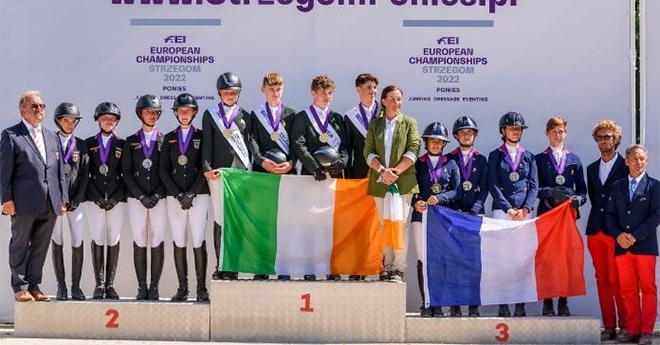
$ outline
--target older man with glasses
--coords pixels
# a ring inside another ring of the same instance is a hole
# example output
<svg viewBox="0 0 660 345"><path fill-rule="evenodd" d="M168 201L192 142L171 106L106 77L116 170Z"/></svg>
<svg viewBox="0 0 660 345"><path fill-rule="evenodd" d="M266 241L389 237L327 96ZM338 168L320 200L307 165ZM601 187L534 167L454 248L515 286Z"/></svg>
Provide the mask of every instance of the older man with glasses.
<svg viewBox="0 0 660 345"><path fill-rule="evenodd" d="M600 120L592 130L592 135L598 146L601 157L587 167L587 177L588 195L592 206L589 216L586 230L588 247L594 266L599 301L604 329L601 335L601 340L612 340L616 338L617 319L621 334L626 334L626 317L621 296L617 270L614 253L615 241L608 230L605 219L613 183L627 176L629 171L625 163L625 159L616 151L622 139L622 128L612 120Z"/></svg>
<svg viewBox="0 0 660 345"><path fill-rule="evenodd" d="M57 134L41 126L45 112L45 107L39 92L30 90L23 93L20 98L19 109L22 119L19 123L4 130L0 137L0 189L3 214L11 216L11 229L12 235L9 245L9 263L11 271L11 283L15 296L15 300L21 302L51 300L38 289L42 279L43 268L57 216L65 212L68 199L62 162L60 158L60 144Z"/></svg>

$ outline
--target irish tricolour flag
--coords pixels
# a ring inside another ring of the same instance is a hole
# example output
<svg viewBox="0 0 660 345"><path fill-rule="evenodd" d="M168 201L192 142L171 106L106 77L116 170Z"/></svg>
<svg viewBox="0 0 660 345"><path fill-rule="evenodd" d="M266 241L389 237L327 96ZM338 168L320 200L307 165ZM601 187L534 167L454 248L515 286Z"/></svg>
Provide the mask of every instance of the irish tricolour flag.
<svg viewBox="0 0 660 345"><path fill-rule="evenodd" d="M469 215L438 206L431 208L424 214L423 261L426 274L424 286L428 298L427 306L484 305L537 301L552 297L585 295L585 287L583 271L584 251L582 240L576 226L576 213L567 202L534 219L525 221L509 221Z"/></svg>
<svg viewBox="0 0 660 345"><path fill-rule="evenodd" d="M247 273L300 275L311 274L354 274L365 275L378 274L382 268L382 255L377 212L373 198L367 195L367 180L330 179L320 182L309 176L277 175L228 169L222 169L223 191L223 225L221 259L222 270Z"/></svg>

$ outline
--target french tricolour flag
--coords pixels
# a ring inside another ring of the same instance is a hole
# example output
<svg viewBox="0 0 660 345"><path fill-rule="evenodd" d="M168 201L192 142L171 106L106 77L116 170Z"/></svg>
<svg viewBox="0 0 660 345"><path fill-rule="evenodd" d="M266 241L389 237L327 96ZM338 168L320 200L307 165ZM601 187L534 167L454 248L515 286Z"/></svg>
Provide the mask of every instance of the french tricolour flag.
<svg viewBox="0 0 660 345"><path fill-rule="evenodd" d="M554 209L532 220L520 221L502 220L470 215L438 206L432 207L424 214L423 259L425 274L424 288L428 306L483 305L528 302L554 297L586 295L583 270L584 256L583 242L576 226L576 211L566 202Z"/></svg>

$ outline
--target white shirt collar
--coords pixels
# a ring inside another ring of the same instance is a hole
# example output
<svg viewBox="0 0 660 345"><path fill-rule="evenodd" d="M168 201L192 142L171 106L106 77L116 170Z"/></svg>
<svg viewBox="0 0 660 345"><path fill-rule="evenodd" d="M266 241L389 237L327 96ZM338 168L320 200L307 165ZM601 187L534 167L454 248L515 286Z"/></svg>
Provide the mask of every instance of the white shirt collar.
<svg viewBox="0 0 660 345"><path fill-rule="evenodd" d="M643 173L638 176L639 177L633 178L633 177L629 175L628 177L629 183L634 179L635 181L636 179L636 183L638 186L641 180L644 176L646 173L646 171L643 172Z"/></svg>
<svg viewBox="0 0 660 345"><path fill-rule="evenodd" d="M614 157L607 162L605 162L602 158L601 156L600 160L600 164L605 166L607 167L611 166L615 163L618 158L619 154L616 151Z"/></svg>
<svg viewBox="0 0 660 345"><path fill-rule="evenodd" d="M327 107L324 109L322 109L318 107L315 105L313 105L313 106L316 111L319 118L322 122L325 121L326 118L329 112L329 107Z"/></svg>
<svg viewBox="0 0 660 345"><path fill-rule="evenodd" d="M32 132L33 129L37 129L35 130L40 133L42 129L40 124L36 127L34 127L28 122L23 118L22 120L24 124L27 128L28 130Z"/></svg>
<svg viewBox="0 0 660 345"><path fill-rule="evenodd" d="M386 119L386 123L388 126L396 124L396 123L398 120L398 114L397 116L390 120L386 118L384 119Z"/></svg>
<svg viewBox="0 0 660 345"><path fill-rule="evenodd" d="M553 152L559 152L563 151L563 145L559 147L550 146Z"/></svg>

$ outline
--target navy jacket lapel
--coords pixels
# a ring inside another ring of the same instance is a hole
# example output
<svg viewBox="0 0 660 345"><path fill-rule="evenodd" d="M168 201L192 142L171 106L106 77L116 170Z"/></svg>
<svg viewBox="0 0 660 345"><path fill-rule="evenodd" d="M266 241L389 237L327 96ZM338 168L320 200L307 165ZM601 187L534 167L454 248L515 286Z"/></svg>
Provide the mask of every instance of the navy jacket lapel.
<svg viewBox="0 0 660 345"><path fill-rule="evenodd" d="M29 145L30 146L31 146L34 151L36 155L42 162L42 163L46 164L43 157L42 156L37 147L35 142L31 135L29 130L23 122L21 121L22 128L23 132L22 135ZM45 146L45 136L42 130L42 134L44 138L44 148Z"/></svg>

